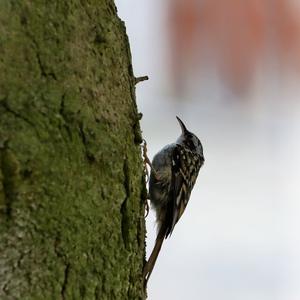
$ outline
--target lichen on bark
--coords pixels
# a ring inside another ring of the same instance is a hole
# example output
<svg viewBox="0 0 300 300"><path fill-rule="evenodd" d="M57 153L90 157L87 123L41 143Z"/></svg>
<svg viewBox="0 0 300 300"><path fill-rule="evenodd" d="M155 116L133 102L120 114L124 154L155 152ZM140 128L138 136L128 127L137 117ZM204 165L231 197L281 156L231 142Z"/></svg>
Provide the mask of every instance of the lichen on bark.
<svg viewBox="0 0 300 300"><path fill-rule="evenodd" d="M145 253L144 241L145 229L143 214L144 204L142 199L145 190L140 150L141 135L139 125L139 116L135 101L134 78L131 63L130 51L124 25L118 17L113 0L97 1L13 1L5 0L0 2L0 299L144 299L141 276Z"/></svg>

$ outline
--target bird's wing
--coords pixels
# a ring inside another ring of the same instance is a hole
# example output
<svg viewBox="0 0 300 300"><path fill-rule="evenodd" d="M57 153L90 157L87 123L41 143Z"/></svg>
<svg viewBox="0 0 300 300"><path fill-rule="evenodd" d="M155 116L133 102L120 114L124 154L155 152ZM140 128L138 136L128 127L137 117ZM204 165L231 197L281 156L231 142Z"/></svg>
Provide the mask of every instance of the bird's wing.
<svg viewBox="0 0 300 300"><path fill-rule="evenodd" d="M171 198L170 205L171 206L169 210L171 213L169 216L169 224L168 229L166 233L166 237L171 234L176 224L182 215L188 203L192 189L195 183L201 164L197 164L198 159L196 159L194 154L180 145L175 145L172 156L172 177L170 195Z"/></svg>

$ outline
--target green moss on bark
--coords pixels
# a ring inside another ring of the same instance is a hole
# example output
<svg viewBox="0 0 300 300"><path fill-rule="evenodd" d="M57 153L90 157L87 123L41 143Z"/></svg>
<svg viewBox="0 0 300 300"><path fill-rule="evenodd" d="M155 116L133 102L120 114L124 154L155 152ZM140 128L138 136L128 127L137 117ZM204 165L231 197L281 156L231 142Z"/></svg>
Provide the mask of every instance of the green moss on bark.
<svg viewBox="0 0 300 300"><path fill-rule="evenodd" d="M117 16L113 1L4 1L0 2L0 252L0 299L143 299L141 273L144 257L144 227L142 194L144 187L139 144L141 140L137 108L135 103L134 82L129 48L124 25Z"/></svg>

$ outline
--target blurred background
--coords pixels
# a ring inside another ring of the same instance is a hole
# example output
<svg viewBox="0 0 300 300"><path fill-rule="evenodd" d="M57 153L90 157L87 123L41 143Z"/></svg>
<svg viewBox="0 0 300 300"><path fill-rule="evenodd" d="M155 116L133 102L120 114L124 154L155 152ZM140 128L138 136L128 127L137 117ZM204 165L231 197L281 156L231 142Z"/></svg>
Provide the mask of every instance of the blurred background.
<svg viewBox="0 0 300 300"><path fill-rule="evenodd" d="M136 76L148 75L150 80L137 84L137 101L139 109L144 115L141 123L144 137L147 141L150 158L165 145L175 141L181 132L174 115L179 116L190 130L202 140L206 162L201 170L187 209L175 229L171 238L165 241L148 286L149 299L262 300L300 300L300 191L299 187L300 169L300 0L250 0L246 1L228 0L173 0L166 1L116 0L119 15L125 22L131 46L134 72ZM147 217L147 255L151 252L156 234L154 212Z"/></svg>

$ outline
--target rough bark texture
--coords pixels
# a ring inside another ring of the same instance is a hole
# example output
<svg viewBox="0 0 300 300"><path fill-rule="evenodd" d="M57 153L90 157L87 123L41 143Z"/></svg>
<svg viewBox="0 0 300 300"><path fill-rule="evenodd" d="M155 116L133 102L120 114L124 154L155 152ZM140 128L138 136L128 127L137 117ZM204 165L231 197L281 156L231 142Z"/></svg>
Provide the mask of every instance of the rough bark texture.
<svg viewBox="0 0 300 300"><path fill-rule="evenodd" d="M141 140L129 46L123 22L117 16L116 9L112 0L94 1L67 0L63 1L1 0L0 5L0 299L144 299L141 276L145 252L144 241L145 231L143 214L145 190L139 144Z"/></svg>

